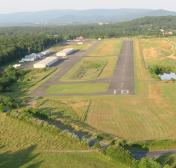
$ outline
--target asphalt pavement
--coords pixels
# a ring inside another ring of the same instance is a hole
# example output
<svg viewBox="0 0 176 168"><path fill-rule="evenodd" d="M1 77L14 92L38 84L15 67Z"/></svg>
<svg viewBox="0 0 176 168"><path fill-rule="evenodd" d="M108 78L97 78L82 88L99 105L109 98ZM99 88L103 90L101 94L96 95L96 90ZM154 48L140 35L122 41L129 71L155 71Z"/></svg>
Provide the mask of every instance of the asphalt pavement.
<svg viewBox="0 0 176 168"><path fill-rule="evenodd" d="M131 95L135 94L135 87L134 82L135 84L134 74L134 70L133 45L133 41L129 40L125 40L127 41L124 41L123 45L114 73L113 78L112 78L108 92L110 94L112 94L117 95L115 94L122 95Z"/></svg>

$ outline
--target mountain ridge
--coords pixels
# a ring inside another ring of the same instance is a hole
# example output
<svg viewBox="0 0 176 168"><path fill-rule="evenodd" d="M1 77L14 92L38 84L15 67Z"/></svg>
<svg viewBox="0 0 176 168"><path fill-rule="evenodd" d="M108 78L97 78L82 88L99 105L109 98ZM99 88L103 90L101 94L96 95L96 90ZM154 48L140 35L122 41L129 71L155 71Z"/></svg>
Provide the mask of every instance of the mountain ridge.
<svg viewBox="0 0 176 168"><path fill-rule="evenodd" d="M115 23L127 21L147 16L176 16L176 12L160 9L155 10L147 9L127 9L124 8L120 9L98 9L76 10L49 10L45 11L29 12L22 12L6 14L0 14L0 25L13 24L11 25L36 24L44 24L48 25L52 24L56 25L71 24L93 24L102 22L103 23Z"/></svg>

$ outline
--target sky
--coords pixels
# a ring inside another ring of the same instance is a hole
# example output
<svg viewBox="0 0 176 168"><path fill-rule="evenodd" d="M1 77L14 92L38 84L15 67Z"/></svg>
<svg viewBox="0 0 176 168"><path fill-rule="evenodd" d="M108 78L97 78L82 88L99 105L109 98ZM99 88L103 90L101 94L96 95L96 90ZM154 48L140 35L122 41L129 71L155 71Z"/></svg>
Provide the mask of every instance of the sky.
<svg viewBox="0 0 176 168"><path fill-rule="evenodd" d="M56 9L90 9L107 8L109 9L128 8L157 9L164 9L176 11L176 0L0 0L0 13L11 13L15 12L34 11L38 11Z"/></svg>

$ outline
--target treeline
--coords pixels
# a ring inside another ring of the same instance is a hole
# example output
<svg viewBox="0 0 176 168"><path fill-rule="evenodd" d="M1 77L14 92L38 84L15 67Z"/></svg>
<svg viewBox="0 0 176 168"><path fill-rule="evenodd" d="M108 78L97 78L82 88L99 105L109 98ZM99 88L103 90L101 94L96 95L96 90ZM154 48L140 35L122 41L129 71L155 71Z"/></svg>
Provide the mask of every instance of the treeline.
<svg viewBox="0 0 176 168"><path fill-rule="evenodd" d="M37 27L16 27L0 28L0 64L8 63L10 61L15 60L22 57L27 54L34 52L39 52L44 49L62 40L72 39L78 36L83 36L87 38L99 38L97 37L105 38L142 35L147 36L155 35L153 36L162 36L160 29L167 31L171 31L175 32L176 22L176 16L165 16L163 17L146 17L127 22L120 23L116 24L102 25L103 26L97 25L79 25L59 26Z"/></svg>
<svg viewBox="0 0 176 168"><path fill-rule="evenodd" d="M11 91L9 90L12 85L17 82L20 77L24 75L25 72L22 70L18 70L10 66L11 67L8 67L3 71L0 73L0 92L2 92Z"/></svg>
<svg viewBox="0 0 176 168"><path fill-rule="evenodd" d="M8 63L24 56L33 52L39 52L54 44L58 43L61 39L59 37L51 36L43 34L38 34L28 33L28 31L25 31L23 34L23 30L20 31L22 31L21 35L20 33L11 33L11 32L13 29L10 31L4 31L7 33L2 34L2 32L1 31L0 40L0 65L2 65Z"/></svg>

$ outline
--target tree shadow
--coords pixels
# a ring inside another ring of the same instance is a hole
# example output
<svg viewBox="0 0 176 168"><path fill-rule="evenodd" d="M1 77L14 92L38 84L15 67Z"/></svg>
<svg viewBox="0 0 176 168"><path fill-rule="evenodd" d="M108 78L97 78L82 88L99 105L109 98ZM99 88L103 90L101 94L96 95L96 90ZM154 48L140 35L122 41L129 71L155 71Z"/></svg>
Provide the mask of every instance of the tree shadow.
<svg viewBox="0 0 176 168"><path fill-rule="evenodd" d="M22 166L26 166L27 163L27 168L38 168L42 162L43 161L35 161L35 163L29 163L33 160L38 157L39 154L33 154L34 149L35 151L36 145L32 145L34 146L31 146L27 148L20 150L16 152L11 152L7 151L9 152L0 153L0 168L18 168Z"/></svg>
<svg viewBox="0 0 176 168"><path fill-rule="evenodd" d="M58 128L62 131L69 134L73 134L71 135L74 136L81 140L84 139L88 139L92 137L92 134L90 132L83 130L80 129L80 130L75 129L75 128L70 125L63 123L63 121L62 121L58 119L59 120L51 120L50 119L49 124L53 125L57 128Z"/></svg>
<svg viewBox="0 0 176 168"><path fill-rule="evenodd" d="M65 111L63 110L59 110L59 112L56 108L48 107L40 107L39 109L38 107L38 111L42 114L46 114L50 119L65 118L70 119L72 118L69 116L65 116L65 112L64 114Z"/></svg>
<svg viewBox="0 0 176 168"><path fill-rule="evenodd" d="M146 147L140 144L135 144L137 143L133 144L129 144L131 145L126 144L125 147L126 149L130 151L130 152L133 156L134 158L138 160L144 157L146 157L149 151L148 147Z"/></svg>
<svg viewBox="0 0 176 168"><path fill-rule="evenodd" d="M157 160L160 164L164 166L164 165L168 164L167 165L171 166L175 165L176 159L176 154L175 156L173 152L169 152L164 154L158 158L157 159Z"/></svg>

